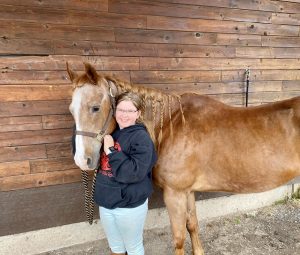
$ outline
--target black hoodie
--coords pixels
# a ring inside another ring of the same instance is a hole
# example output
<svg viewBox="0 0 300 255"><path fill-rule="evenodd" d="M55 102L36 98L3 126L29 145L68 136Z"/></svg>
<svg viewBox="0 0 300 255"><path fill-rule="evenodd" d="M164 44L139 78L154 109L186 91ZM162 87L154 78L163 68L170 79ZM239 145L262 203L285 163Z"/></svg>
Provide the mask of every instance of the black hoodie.
<svg viewBox="0 0 300 255"><path fill-rule="evenodd" d="M115 142L115 151L107 155L103 152L101 153L100 162L100 168L97 176L95 194L95 200L97 204L108 209L121 208L131 208L136 207L144 203L146 199L150 196L153 190L152 183L152 169L157 159L154 145L144 125L140 124L137 124L123 129L117 129L113 132L112 136Z"/></svg>

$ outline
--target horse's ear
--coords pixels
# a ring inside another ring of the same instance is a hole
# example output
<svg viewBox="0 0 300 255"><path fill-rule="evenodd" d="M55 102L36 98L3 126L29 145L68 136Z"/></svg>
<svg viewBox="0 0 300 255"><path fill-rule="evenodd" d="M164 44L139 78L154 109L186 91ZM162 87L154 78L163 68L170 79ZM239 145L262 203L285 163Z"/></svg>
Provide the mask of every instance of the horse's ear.
<svg viewBox="0 0 300 255"><path fill-rule="evenodd" d="M98 82L98 75L96 70L92 65L88 63L84 63L85 67L86 74L90 80L92 84L96 85Z"/></svg>
<svg viewBox="0 0 300 255"><path fill-rule="evenodd" d="M107 79L107 81L109 86L109 90L112 97L114 97L118 96L118 89L114 81Z"/></svg>
<svg viewBox="0 0 300 255"><path fill-rule="evenodd" d="M67 71L70 79L72 83L77 77L77 74L69 68L69 65L67 61L66 63Z"/></svg>

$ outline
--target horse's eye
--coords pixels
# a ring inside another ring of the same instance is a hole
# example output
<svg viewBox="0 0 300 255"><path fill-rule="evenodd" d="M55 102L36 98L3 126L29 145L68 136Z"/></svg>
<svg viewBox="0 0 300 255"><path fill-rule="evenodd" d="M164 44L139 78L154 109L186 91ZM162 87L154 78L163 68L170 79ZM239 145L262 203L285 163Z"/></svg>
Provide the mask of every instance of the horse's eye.
<svg viewBox="0 0 300 255"><path fill-rule="evenodd" d="M93 106L92 109L93 114L94 113L99 111L100 110L100 106Z"/></svg>

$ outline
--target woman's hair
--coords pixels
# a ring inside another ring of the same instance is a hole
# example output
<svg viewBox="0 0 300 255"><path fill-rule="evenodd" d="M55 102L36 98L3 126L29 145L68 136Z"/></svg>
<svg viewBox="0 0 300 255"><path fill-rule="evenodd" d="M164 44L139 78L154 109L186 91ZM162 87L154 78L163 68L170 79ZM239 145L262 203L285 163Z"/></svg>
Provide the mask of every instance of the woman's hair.
<svg viewBox="0 0 300 255"><path fill-rule="evenodd" d="M131 101L138 111L141 111L141 115L137 120L136 122L139 123L144 124L153 142L155 143L155 138L154 131L152 126L152 122L150 122L143 120L144 110L145 112L144 105L144 101L142 96L136 93L128 91L121 93L116 99L116 105L123 101Z"/></svg>
<svg viewBox="0 0 300 255"><path fill-rule="evenodd" d="M127 91L128 92L124 92L119 95L116 100L116 105L123 101L131 101L135 107L139 110L143 112L144 111L143 106L143 100L141 96L139 94Z"/></svg>

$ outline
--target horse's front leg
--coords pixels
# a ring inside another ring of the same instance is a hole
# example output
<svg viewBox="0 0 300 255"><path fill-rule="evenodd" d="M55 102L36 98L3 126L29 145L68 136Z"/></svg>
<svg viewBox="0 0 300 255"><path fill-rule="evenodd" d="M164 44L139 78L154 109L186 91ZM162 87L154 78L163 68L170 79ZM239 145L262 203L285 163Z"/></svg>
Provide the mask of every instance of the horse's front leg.
<svg viewBox="0 0 300 255"><path fill-rule="evenodd" d="M194 255L204 255L204 251L201 244L199 237L199 230L198 221L196 213L195 200L194 192L192 192L188 194L187 211L187 229L190 235L192 244L193 252Z"/></svg>
<svg viewBox="0 0 300 255"><path fill-rule="evenodd" d="M184 255L184 244L186 236L187 209L187 193L180 191L176 191L165 186L164 191L164 201L165 201L169 216L173 235L173 239L175 247L175 255Z"/></svg>

